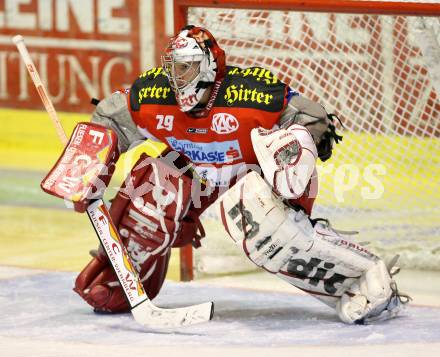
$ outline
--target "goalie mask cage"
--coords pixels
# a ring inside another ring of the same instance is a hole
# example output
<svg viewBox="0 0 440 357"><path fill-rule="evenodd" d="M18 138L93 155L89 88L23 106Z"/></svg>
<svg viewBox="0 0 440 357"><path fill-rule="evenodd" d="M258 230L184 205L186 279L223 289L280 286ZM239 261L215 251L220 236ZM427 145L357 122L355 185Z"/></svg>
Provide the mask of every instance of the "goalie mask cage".
<svg viewBox="0 0 440 357"><path fill-rule="evenodd" d="M175 31L187 24L202 26L210 30L226 53L227 64L242 67L261 66L270 70L302 95L323 104L328 112L337 113L341 118L345 128L337 127L344 137L342 144L336 145L332 158L328 162L318 164L319 180L319 192L312 216L328 218L335 228L357 230L360 234L351 238L358 242L368 241L370 249L387 260L397 253L401 255L400 266L424 269L440 269L440 193L439 188L440 166L440 61L439 32L440 1L409 2L357 1L304 1L286 0L186 1L174 0ZM204 213L203 221L208 235L202 242L202 248L192 252L191 248L181 249L181 271L183 280L192 279L193 273L224 274L256 269L234 245L221 226L213 208Z"/></svg>

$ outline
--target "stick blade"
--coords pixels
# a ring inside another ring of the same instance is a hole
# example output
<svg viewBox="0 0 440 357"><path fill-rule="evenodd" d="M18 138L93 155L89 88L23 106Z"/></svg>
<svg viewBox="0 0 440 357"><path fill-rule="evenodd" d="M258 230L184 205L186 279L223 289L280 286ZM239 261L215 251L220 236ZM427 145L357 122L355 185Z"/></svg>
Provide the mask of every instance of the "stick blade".
<svg viewBox="0 0 440 357"><path fill-rule="evenodd" d="M131 311L136 321L147 328L156 329L171 328L192 325L209 321L212 318L214 310L214 302L209 302L186 307L167 309L159 308L152 304L150 300L146 300L132 309Z"/></svg>

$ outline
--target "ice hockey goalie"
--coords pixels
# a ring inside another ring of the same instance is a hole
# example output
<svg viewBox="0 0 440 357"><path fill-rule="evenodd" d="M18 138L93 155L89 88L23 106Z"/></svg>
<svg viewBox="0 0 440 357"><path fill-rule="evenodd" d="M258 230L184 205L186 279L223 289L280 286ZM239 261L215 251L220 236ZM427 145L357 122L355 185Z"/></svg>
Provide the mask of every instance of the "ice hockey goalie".
<svg viewBox="0 0 440 357"><path fill-rule="evenodd" d="M232 238L255 264L315 296L336 309L341 319L348 323L368 322L395 316L402 305L394 283L383 261L366 249L341 236L328 225L310 218L317 191L316 160L327 161L331 156L334 143L341 139L335 130L335 115L329 113L318 103L305 98L265 68L257 67L242 68L227 65L225 54L209 30L194 26L186 26L171 40L162 57L162 66L145 71L126 89L117 91L100 101L92 115L92 123L83 123L76 128L64 153L42 184L45 191L71 201L77 210L83 211L93 197L98 197L107 184L118 155L147 139L161 142L168 147L159 159L142 155L131 170L112 202L110 213L141 279L147 294L151 300L159 293L166 275L171 248L191 244L197 247L204 234L199 221L200 214L215 201L221 191L226 191L220 201L222 221ZM76 279L74 290L97 311L114 312L127 311L129 307L110 264L103 252L99 249ZM248 174L240 180L250 167L261 172Z"/></svg>

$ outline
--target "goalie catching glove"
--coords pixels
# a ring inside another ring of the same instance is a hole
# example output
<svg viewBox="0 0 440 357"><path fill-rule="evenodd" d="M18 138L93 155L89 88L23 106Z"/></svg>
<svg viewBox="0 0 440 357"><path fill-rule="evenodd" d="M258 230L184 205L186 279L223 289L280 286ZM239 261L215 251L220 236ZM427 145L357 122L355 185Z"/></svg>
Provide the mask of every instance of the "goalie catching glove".
<svg viewBox="0 0 440 357"><path fill-rule="evenodd" d="M315 170L315 165L318 154L314 141L309 131L302 126L295 124L286 129L272 130L268 130L261 128L256 128L251 131L251 138L255 154L257 158L266 179L272 186L276 193L286 199L295 199L302 196Z"/></svg>
<svg viewBox="0 0 440 357"><path fill-rule="evenodd" d="M272 193L272 189L257 173L251 172L239 181L228 191L218 199L219 215L228 234L252 262L322 301L336 310L341 320L347 323L364 323L391 318L398 314L403 304L395 287L395 283L392 279L383 261L363 247L352 242L341 236L328 226L318 222L314 225L303 211L296 211L284 205L282 201Z"/></svg>
<svg viewBox="0 0 440 357"><path fill-rule="evenodd" d="M327 161L332 155L333 147L334 143L338 144L342 140L342 136L336 134L335 119L343 126L341 121L336 114L328 114L323 118L318 118L302 113L295 113L294 123L305 127L310 133L316 145L319 159L323 162Z"/></svg>
<svg viewBox="0 0 440 357"><path fill-rule="evenodd" d="M320 160L324 162L332 156L333 144L342 141L342 136L337 134L335 125L336 119L343 128L343 126L341 121L337 115L327 113L323 106L302 96L296 95L291 98L289 105L286 109L281 118L280 123L280 128L286 128L294 124L306 127L312 137L317 148L317 153Z"/></svg>

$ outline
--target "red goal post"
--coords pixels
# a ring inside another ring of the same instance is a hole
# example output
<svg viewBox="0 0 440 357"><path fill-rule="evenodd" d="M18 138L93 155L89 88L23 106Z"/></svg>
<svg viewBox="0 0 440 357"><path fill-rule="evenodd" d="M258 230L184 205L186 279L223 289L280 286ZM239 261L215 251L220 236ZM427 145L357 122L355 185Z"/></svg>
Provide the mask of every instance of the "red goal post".
<svg viewBox="0 0 440 357"><path fill-rule="evenodd" d="M279 49L278 37L272 41L268 39L255 40L255 54L253 62L239 56L236 52L232 51L230 64L246 66L256 64L270 68L279 73L284 81L294 80L300 84L295 88L307 96L326 104L330 101L330 108L339 113L349 114L347 119L354 121L347 124L347 132L362 135L362 132L383 136L384 140L399 137L388 145L395 146L393 155L398 155L408 143L409 137L435 139L440 137L440 127L438 123L439 101L429 77L428 70L413 53L420 51L411 46L406 46L408 34L404 23L398 20L407 17L440 17L440 3L431 1L406 2L402 1L375 1L275 0L268 1L248 0L174 0L174 27L176 32L188 23L188 16L192 16L192 25L204 25L216 35L216 30L208 27L200 14L206 9L217 8L221 13L214 14L232 23L234 15L224 10L252 10L261 17L252 19L252 24L261 24L267 28L271 37L274 24L267 25L268 12L276 12L321 13L329 19L329 28L334 27L335 15L344 14L357 15L363 19L352 20L352 27L347 31L355 31L364 24L370 25L376 21L374 16L386 16L398 18L389 30L392 35L392 47L389 51L395 64L382 63L379 52L388 46L382 38L385 34L369 30L377 44L368 48L369 54L368 63L356 64L340 64L340 73L323 74L318 80L321 88L337 97L341 89L333 82L344 81L343 76L351 76L344 89L351 88L355 93L348 93L342 107L335 101L320 97L318 93L314 92L309 77L300 73L291 73L288 67L295 65L298 61L280 61L276 58L270 58L270 52L264 56L260 51L267 51L267 46L274 46ZM388 184L391 192L387 197L387 202L393 203L386 207L385 215L402 205L412 206L416 200L408 199L402 203L399 198L407 193L393 190L393 185L403 182L398 173ZM192 280L194 276L194 260L192 247L181 248L181 280ZM309 39L300 44L289 38L284 39L293 49L314 48L319 46L313 39ZM307 68L308 73L322 73L332 68L321 59ZM437 199L436 188L423 183L428 186L422 195L429 207L434 207L429 198ZM365 217L365 212L362 207L357 207L356 198L352 198L352 202L342 208ZM417 142L415 147L439 153L440 148L438 144ZM412 227L408 230L414 229L423 234L423 229L434 229L433 237L436 245L439 232L438 227ZM393 171L397 164L392 157L383 159L374 157L379 162L383 162ZM333 45L329 42L324 48L340 47L342 57L349 55L346 44ZM376 86L380 96L389 97L383 101L368 97ZM220 37L219 44L225 47L228 57L228 46L233 46L232 41ZM398 225L413 213L405 212L395 218ZM428 181L439 172L428 168L428 172L422 177ZM415 184L419 177L415 176L405 181L409 187ZM379 228L381 236L387 236L387 223L382 223L386 228ZM376 110L382 120L378 122L371 114ZM251 44L241 44L248 55ZM365 116L364 121L359 121L351 116ZM362 147L362 136L354 139ZM389 77L379 74L386 71L392 71ZM407 89L405 85L409 79L413 88ZM405 228L400 228L402 237L407 234ZM191 15L191 11L196 8L203 10ZM368 103L362 102L363 96L367 102L373 101L374 108ZM423 98L424 102L421 110L417 105ZM366 154L375 150L372 146L366 150ZM411 116L417 109L418 119ZM371 209L378 208L373 204L365 207ZM323 205L331 206L324 197ZM236 23L230 31L240 28ZM383 245L378 244L379 249L387 250ZM362 46L352 43L354 49ZM404 28L401 33L396 34L399 28ZM363 18L372 14L371 20ZM350 216L352 220L356 220L358 216ZM420 172L420 168L415 166L414 170ZM234 39L235 43L239 43L241 39ZM374 231L375 226L366 228ZM195 19L203 23L193 23ZM409 67L417 68L417 73ZM360 78L355 78L357 70ZM324 179L324 192L327 185ZM337 36L332 32L328 36ZM306 84L301 84L302 79Z"/></svg>

